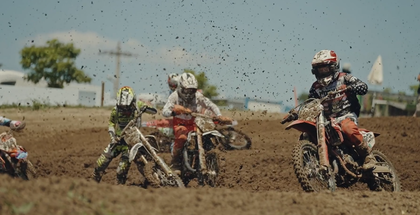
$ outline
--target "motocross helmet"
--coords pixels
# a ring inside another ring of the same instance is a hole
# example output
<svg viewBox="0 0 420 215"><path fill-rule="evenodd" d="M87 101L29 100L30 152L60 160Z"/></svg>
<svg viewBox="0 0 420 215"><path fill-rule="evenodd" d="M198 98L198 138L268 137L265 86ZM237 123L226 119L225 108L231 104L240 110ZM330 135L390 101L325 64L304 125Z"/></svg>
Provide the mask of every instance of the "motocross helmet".
<svg viewBox="0 0 420 215"><path fill-rule="evenodd" d="M117 94L117 104L116 104L119 109L130 109L132 105L133 104L134 104L136 100L135 96L136 97L134 92L132 88L128 86L125 86L120 88Z"/></svg>
<svg viewBox="0 0 420 215"><path fill-rule="evenodd" d="M180 98L186 102L191 102L195 97L198 86L198 83L194 75L190 73L183 73L179 78L179 86L177 89L178 94Z"/></svg>
<svg viewBox="0 0 420 215"><path fill-rule="evenodd" d="M170 88L171 92L174 92L178 86L179 76L180 75L176 73L172 73L168 75L168 80L167 80L169 88Z"/></svg>
<svg viewBox="0 0 420 215"><path fill-rule="evenodd" d="M340 61L335 52L331 50L322 50L317 53L314 55L311 65L312 63L312 74L314 74L319 84L323 86L325 86L329 85L332 81L338 77L340 65Z"/></svg>

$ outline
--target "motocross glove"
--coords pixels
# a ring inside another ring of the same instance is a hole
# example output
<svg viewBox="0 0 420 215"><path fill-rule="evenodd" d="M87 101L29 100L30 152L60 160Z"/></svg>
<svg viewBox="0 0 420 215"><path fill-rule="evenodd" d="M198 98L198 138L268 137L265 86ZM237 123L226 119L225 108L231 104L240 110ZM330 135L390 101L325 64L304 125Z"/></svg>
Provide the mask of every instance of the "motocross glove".
<svg viewBox="0 0 420 215"><path fill-rule="evenodd" d="M228 117L222 116L221 115L217 117L217 120L223 123L231 123L232 121L232 119Z"/></svg>
<svg viewBox="0 0 420 215"><path fill-rule="evenodd" d="M358 95L364 95L367 91L367 86L366 86L362 84L358 84L356 83L357 84L352 84L347 86L348 91L349 91Z"/></svg>
<svg viewBox="0 0 420 215"><path fill-rule="evenodd" d="M191 110L180 105L174 105L173 109L172 112L173 110L173 115L186 114L190 114L192 111Z"/></svg>

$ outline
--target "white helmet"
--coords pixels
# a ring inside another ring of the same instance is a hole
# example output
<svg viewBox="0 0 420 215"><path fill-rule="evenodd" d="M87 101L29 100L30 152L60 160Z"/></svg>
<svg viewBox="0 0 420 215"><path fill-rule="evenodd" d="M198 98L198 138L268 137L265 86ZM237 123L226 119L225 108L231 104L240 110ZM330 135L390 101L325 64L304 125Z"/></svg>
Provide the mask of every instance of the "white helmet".
<svg viewBox="0 0 420 215"><path fill-rule="evenodd" d="M117 105L118 107L123 109L128 108L136 101L135 96L135 94L132 88L128 86L125 86L120 88L117 94Z"/></svg>
<svg viewBox="0 0 420 215"><path fill-rule="evenodd" d="M188 102L192 101L195 97L196 92L198 87L198 83L194 75L190 73L183 73L179 78L179 86L177 89L177 90L179 97L187 102Z"/></svg>
<svg viewBox="0 0 420 215"><path fill-rule="evenodd" d="M167 79L168 85L169 87L172 92L175 91L178 85L179 78L179 74L175 73L172 73L168 75L168 81Z"/></svg>
<svg viewBox="0 0 420 215"><path fill-rule="evenodd" d="M322 86L326 86L338 77L340 66L340 61L335 52L331 50L322 50L315 54L311 63L312 65L312 74L314 74L315 75L317 80Z"/></svg>

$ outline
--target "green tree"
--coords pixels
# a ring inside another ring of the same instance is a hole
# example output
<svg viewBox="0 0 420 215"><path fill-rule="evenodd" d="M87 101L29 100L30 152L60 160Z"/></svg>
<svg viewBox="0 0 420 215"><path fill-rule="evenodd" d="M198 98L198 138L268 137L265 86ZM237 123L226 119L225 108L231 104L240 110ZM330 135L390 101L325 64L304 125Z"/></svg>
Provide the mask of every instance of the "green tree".
<svg viewBox="0 0 420 215"><path fill-rule="evenodd" d="M203 91L203 95L210 99L219 95L219 94L217 91L217 87L208 83L208 79L204 72L201 72L197 74L196 73L195 71L188 69L184 69L184 72L193 74L196 78L198 83L198 89L200 89Z"/></svg>
<svg viewBox="0 0 420 215"><path fill-rule="evenodd" d="M301 103L308 99L309 95L309 93L301 93L298 97L298 102Z"/></svg>
<svg viewBox="0 0 420 215"><path fill-rule="evenodd" d="M418 93L417 92L420 86L417 84L418 85L413 85L409 86L409 88L413 93L413 95L417 95Z"/></svg>
<svg viewBox="0 0 420 215"><path fill-rule="evenodd" d="M29 47L25 47L20 51L21 57L21 61L20 63L24 69L28 69L32 70L27 75L25 79L36 84L43 78L47 81L48 87L57 88L64 88L64 83L68 83L75 81L78 83L91 83L91 78L87 76L84 72L75 66L75 59L80 53L80 49L75 48L72 43L64 44L55 39L47 41L46 46L41 46L37 47L33 45Z"/></svg>

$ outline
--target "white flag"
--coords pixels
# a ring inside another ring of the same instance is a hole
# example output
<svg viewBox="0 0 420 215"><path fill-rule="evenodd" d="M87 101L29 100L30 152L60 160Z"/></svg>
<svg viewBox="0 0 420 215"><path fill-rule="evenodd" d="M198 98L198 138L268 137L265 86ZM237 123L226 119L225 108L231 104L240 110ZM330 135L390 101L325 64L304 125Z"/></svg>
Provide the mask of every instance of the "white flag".
<svg viewBox="0 0 420 215"><path fill-rule="evenodd" d="M377 85L381 85L383 81L383 68L382 59L380 54L374 63L371 70L369 75L368 76L368 80L370 84Z"/></svg>

